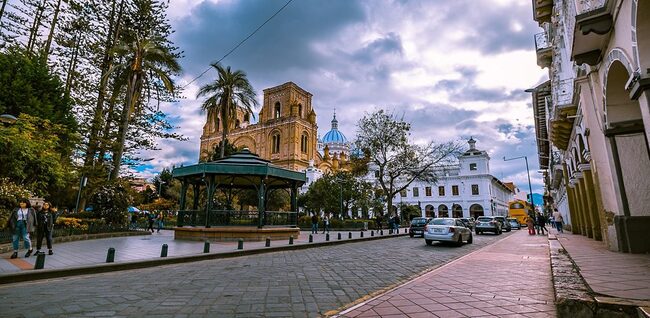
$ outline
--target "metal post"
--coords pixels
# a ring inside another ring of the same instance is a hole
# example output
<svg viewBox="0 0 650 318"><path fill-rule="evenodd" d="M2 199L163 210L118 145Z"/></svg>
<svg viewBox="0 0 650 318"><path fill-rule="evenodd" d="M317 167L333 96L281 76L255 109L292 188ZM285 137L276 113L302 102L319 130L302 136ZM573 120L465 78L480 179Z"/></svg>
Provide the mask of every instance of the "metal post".
<svg viewBox="0 0 650 318"><path fill-rule="evenodd" d="M269 237L266 238L265 247L270 247L271 241Z"/></svg>
<svg viewBox="0 0 650 318"><path fill-rule="evenodd" d="M340 231L338 234L338 240L341 240L342 237Z"/></svg>
<svg viewBox="0 0 650 318"><path fill-rule="evenodd" d="M527 156L522 156L506 159L505 155L502 160L507 161L518 159L525 159L528 180L529 190L529 198L530 204L532 211L528 212L530 213L534 212L534 206L533 197L532 186L530 176L529 168L527 158Z"/></svg>
<svg viewBox="0 0 650 318"><path fill-rule="evenodd" d="M364 233L362 230L360 233L360 238L363 238L364 237Z"/></svg>
<svg viewBox="0 0 650 318"><path fill-rule="evenodd" d="M161 252L161 256L159 257L167 257L168 253L168 246L167 244L163 244L162 247Z"/></svg>
<svg viewBox="0 0 650 318"><path fill-rule="evenodd" d="M114 262L115 254L115 248L111 247L110 249L109 247L107 254L106 263L110 263Z"/></svg>
<svg viewBox="0 0 650 318"><path fill-rule="evenodd" d="M45 257L45 253L41 252L36 254L37 257L34 269L43 269L44 267Z"/></svg>
<svg viewBox="0 0 650 318"><path fill-rule="evenodd" d="M243 249L244 244L244 240L240 238L238 241L238 249L241 250Z"/></svg>
<svg viewBox="0 0 650 318"><path fill-rule="evenodd" d="M75 212L79 212L78 210L80 198L81 192L83 188L86 185L87 181L87 177L83 176L81 177L79 187L77 199L76 198Z"/></svg>
<svg viewBox="0 0 650 318"><path fill-rule="evenodd" d="M330 236L328 232L326 235L326 241L329 241L330 240Z"/></svg>
<svg viewBox="0 0 650 318"><path fill-rule="evenodd" d="M311 233L309 236L309 243L312 243L313 241L313 236Z"/></svg>
<svg viewBox="0 0 650 318"><path fill-rule="evenodd" d="M289 245L293 245L293 240L294 240L292 235L291 237L290 235L289 240Z"/></svg>
<svg viewBox="0 0 650 318"><path fill-rule="evenodd" d="M210 242L205 240L204 245L203 253L209 253L210 249Z"/></svg>

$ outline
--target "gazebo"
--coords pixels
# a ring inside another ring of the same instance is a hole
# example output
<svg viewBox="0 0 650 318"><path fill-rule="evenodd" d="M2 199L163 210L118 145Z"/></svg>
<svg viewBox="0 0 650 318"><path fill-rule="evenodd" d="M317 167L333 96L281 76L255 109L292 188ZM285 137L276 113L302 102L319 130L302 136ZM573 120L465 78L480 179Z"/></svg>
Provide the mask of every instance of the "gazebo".
<svg viewBox="0 0 650 318"><path fill-rule="evenodd" d="M268 236L272 239L287 239L291 236L297 238L300 230L297 226L298 213L297 200L298 188L306 182L305 172L298 172L276 166L245 149L239 152L216 161L175 168L172 173L173 177L181 182L180 205L175 233L175 239L213 240L222 241L236 240L240 238L251 241L265 240ZM233 195L243 190L254 190L257 194L257 210L234 210L230 203L225 207L215 208L215 192L222 191L228 200L232 200ZM278 190L290 190L290 211L268 211L266 207L269 193ZM192 187L193 197L191 209L186 209L188 189ZM199 207L199 199L203 192L205 199L205 207Z"/></svg>

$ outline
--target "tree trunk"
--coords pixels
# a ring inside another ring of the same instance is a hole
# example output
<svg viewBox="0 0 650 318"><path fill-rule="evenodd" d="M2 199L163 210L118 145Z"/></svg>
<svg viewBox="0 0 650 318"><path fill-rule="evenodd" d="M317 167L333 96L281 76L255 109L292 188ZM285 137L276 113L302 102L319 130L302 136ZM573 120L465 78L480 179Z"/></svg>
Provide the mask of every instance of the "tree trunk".
<svg viewBox="0 0 650 318"><path fill-rule="evenodd" d="M1 25L2 17L5 9L6 3L7 5L7 0L3 0L2 2L2 6L0 8L0 31L1 29Z"/></svg>
<svg viewBox="0 0 650 318"><path fill-rule="evenodd" d="M229 120L228 118L230 105L230 98L227 98L226 103L226 107L223 108L222 113L222 124L223 128L222 133L222 137L220 153L220 158L223 158L225 155L225 150L226 140L228 132Z"/></svg>
<svg viewBox="0 0 650 318"><path fill-rule="evenodd" d="M139 99L137 95L139 77L137 73L134 73L129 80L126 98L125 108L123 109L118 134L118 138L113 156L113 170L110 176L109 180L116 180L119 175L127 134L130 120L131 110L136 102L137 103Z"/></svg>
<svg viewBox="0 0 650 318"><path fill-rule="evenodd" d="M123 8L124 1L121 1L117 17L115 19L116 1L113 1L113 3L109 20L109 31L107 35L104 50L101 66L100 82L95 110L89 134L88 143L84 160L84 167L88 168L92 166L98 149L99 141L99 131L103 125L104 111L105 91L107 81L105 77L112 63L112 56L110 52L119 35L119 29Z"/></svg>
<svg viewBox="0 0 650 318"><path fill-rule="evenodd" d="M43 56L42 57L45 62L47 62L51 45L55 29L58 19L59 12L60 10L61 0L58 0L55 10L53 18L51 24L50 29L44 50L43 51Z"/></svg>
<svg viewBox="0 0 650 318"><path fill-rule="evenodd" d="M27 46L27 51L30 52L33 50L36 44L36 41L38 37L38 32L40 25L40 23L44 9L46 0L43 0L38 6L36 10L36 12L32 26L30 30L30 34Z"/></svg>

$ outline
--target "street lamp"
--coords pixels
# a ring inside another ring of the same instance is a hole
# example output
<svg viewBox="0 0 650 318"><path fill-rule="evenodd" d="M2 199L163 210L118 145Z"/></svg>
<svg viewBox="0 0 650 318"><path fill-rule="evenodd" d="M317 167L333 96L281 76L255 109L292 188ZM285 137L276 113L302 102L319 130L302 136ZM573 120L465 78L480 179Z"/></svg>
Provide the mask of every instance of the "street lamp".
<svg viewBox="0 0 650 318"><path fill-rule="evenodd" d="M530 177L529 167L528 165L527 156L522 156L506 159L505 155L503 158L504 161L508 161L517 159L521 159L521 158L525 159L526 166L528 179L529 189L530 202L531 208L534 211L533 195L531 182Z"/></svg>
<svg viewBox="0 0 650 318"><path fill-rule="evenodd" d="M82 176L80 180L79 191L78 189L78 194L75 207L75 212L79 212L78 209L79 205L80 197L82 190L86 185L88 180L87 177L83 176Z"/></svg>
<svg viewBox="0 0 650 318"><path fill-rule="evenodd" d="M14 116L9 114L3 114L1 115L0 116L0 122L6 123L8 124L12 124L16 122L17 120L18 119Z"/></svg>

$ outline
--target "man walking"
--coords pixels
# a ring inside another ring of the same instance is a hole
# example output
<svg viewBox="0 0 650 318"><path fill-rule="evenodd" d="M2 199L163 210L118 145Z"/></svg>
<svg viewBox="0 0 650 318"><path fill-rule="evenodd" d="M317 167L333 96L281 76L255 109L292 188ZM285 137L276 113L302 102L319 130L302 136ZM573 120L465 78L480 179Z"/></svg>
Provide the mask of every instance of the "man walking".
<svg viewBox="0 0 650 318"><path fill-rule="evenodd" d="M559 211L557 209L554 209L553 216L555 222L555 226L557 230L559 233L563 233L563 218Z"/></svg>
<svg viewBox="0 0 650 318"><path fill-rule="evenodd" d="M327 213L325 213L323 220L323 234L325 234L325 232L329 233L330 225L330 221L329 214Z"/></svg>
<svg viewBox="0 0 650 318"><path fill-rule="evenodd" d="M546 217L545 219L544 215L539 212L537 212L536 219L537 230L537 234L540 234L539 232L541 231L541 235L545 235L548 231L545 226L546 222Z"/></svg>
<svg viewBox="0 0 650 318"><path fill-rule="evenodd" d="M311 219L312 224L311 231L312 234L317 234L318 232L318 217L315 212L314 212Z"/></svg>

